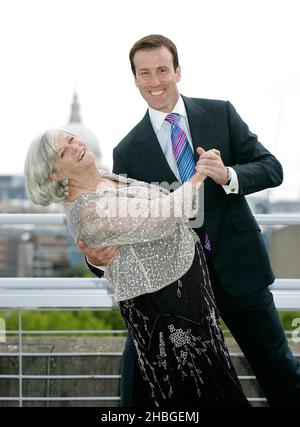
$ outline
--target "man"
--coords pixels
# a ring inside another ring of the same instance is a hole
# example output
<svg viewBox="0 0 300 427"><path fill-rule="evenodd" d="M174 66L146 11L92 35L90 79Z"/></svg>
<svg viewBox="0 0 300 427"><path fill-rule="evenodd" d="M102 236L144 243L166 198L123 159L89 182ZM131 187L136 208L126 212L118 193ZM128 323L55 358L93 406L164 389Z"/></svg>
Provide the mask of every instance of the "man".
<svg viewBox="0 0 300 427"><path fill-rule="evenodd" d="M268 286L275 280L259 228L245 199L245 195L280 185L283 178L282 167L276 158L260 143L229 102L189 98L180 95L177 87L181 74L176 47L170 40L162 36L150 35L136 42L130 52L130 59L136 85L149 107L145 116L113 150L113 171L142 181L174 183L181 180L172 146L172 126L167 117L169 113L177 113L179 127L183 130L196 158L198 146L203 150L200 162L202 172L208 176L205 183L204 226L196 230L203 242L215 294L222 318L227 325L246 356L271 406L300 405L300 367L290 351ZM123 360L123 405L137 405L142 384L131 337L128 337ZM106 265L119 248L106 248L88 249L82 241L79 246L93 266ZM90 267L100 278L102 273L99 269ZM216 150L206 153L211 147Z"/></svg>

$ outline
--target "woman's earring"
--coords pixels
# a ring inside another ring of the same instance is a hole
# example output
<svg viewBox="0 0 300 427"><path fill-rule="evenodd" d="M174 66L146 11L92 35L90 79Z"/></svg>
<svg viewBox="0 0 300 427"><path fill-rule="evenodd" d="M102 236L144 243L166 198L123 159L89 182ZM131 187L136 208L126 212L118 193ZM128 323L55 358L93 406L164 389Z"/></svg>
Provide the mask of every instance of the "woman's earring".
<svg viewBox="0 0 300 427"><path fill-rule="evenodd" d="M67 198L69 194L68 188L68 184L69 182L67 177L66 177L61 181L60 181L63 187L65 197Z"/></svg>

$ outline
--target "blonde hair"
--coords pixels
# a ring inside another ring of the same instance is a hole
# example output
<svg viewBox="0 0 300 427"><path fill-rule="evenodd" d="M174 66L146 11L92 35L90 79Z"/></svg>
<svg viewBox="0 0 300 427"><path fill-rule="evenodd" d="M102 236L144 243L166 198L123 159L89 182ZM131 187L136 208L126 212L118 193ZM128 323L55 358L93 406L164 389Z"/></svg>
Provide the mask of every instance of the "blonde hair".
<svg viewBox="0 0 300 427"><path fill-rule="evenodd" d="M55 149L55 143L60 131L57 129L50 129L35 138L32 142L27 153L24 169L26 193L35 204L46 206L52 203L59 203L65 200L64 189L62 183L49 178L49 174L55 172L55 165L57 158L57 153Z"/></svg>

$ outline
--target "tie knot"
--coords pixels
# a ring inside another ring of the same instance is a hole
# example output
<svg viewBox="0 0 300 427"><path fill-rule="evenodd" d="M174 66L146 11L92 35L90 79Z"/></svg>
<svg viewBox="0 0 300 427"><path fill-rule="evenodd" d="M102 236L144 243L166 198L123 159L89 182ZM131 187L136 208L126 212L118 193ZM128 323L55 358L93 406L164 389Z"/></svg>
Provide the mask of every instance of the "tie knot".
<svg viewBox="0 0 300 427"><path fill-rule="evenodd" d="M172 124L176 124L178 120L179 116L180 115L176 113L172 113L168 115L167 115L165 119L166 121L172 125Z"/></svg>

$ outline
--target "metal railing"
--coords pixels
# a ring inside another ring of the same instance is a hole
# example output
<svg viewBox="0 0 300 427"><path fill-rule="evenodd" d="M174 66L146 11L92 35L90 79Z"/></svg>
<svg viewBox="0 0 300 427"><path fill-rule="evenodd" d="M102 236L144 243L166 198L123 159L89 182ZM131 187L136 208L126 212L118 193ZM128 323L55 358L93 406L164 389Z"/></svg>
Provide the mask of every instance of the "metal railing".
<svg viewBox="0 0 300 427"><path fill-rule="evenodd" d="M0 364L4 357L18 358L18 374L0 374L0 382L6 380L17 380L19 384L18 389L18 396L12 397L0 396L0 402L17 402L22 407L24 402L53 402L64 401L117 402L121 399L119 395L105 396L85 396L55 397L25 396L23 390L25 380L44 380L48 381L69 380L112 380L120 381L120 374L96 375L54 375L24 374L24 360L31 357L50 358L59 357L63 358L72 357L121 357L121 351L100 352L25 352L24 347L24 336L58 335L111 334L126 334L126 330L116 330L112 331L102 330L60 330L55 331L51 330L35 331L23 329L22 320L22 313L33 310L45 311L88 310L98 311L114 309L113 295L106 279L88 278L0 278L0 310L18 310L18 330L5 332L9 336L17 336L17 345L18 351L0 353ZM276 306L280 310L300 310L300 279L277 279L271 287ZM8 224L61 225L66 224L65 214L14 214L10 215L0 214L0 224ZM261 225L283 225L300 224L300 215L256 215L256 218ZM239 376L241 381L252 380L256 378L251 375ZM253 402L265 401L264 398L253 397L248 399ZM240 357L240 353L233 353L231 357Z"/></svg>
<svg viewBox="0 0 300 427"><path fill-rule="evenodd" d="M0 214L0 224L6 224L15 225L20 224L47 225L66 225L67 223L65 214ZM264 225L300 225L300 214L254 214L255 217L259 224Z"/></svg>

